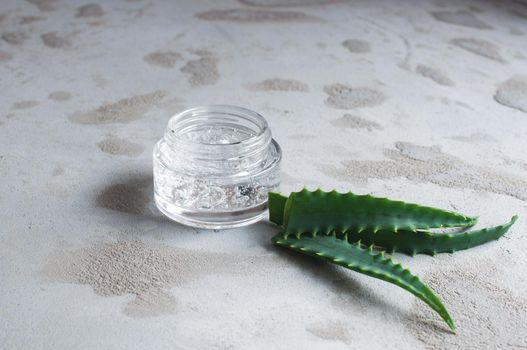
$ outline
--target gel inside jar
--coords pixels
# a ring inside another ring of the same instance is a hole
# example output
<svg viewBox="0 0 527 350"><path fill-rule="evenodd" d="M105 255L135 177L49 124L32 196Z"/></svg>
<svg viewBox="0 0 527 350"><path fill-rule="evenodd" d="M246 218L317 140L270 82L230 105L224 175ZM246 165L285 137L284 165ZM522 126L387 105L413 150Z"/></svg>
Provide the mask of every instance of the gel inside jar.
<svg viewBox="0 0 527 350"><path fill-rule="evenodd" d="M267 122L260 114L241 107L218 105L212 105L187 110L171 118L167 126L164 136L155 146L153 156L155 202L160 211L173 220L189 226L216 229L244 226L260 220L266 215L268 191L277 191L280 183L280 171L281 149L272 136Z"/></svg>

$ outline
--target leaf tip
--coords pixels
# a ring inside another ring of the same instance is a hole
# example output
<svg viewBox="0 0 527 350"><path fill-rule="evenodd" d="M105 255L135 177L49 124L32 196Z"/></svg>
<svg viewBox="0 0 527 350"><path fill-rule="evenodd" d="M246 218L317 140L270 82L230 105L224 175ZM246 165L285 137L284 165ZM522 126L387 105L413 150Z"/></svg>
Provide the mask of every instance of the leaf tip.
<svg viewBox="0 0 527 350"><path fill-rule="evenodd" d="M455 324L453 320L449 315L445 320L447 324L451 330L452 332L456 333L456 328Z"/></svg>

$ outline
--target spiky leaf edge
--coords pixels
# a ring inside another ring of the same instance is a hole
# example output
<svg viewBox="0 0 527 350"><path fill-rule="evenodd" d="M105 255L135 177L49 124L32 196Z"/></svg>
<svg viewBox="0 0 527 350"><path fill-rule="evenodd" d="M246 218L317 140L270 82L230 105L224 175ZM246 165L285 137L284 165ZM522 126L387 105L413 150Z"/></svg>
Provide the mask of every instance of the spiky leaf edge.
<svg viewBox="0 0 527 350"><path fill-rule="evenodd" d="M351 230L363 231L368 230L375 232L382 230L389 230L393 231L404 230L414 231L420 229L451 227L464 227L473 226L477 219L453 212L425 206L366 195L356 195L350 192L346 193L341 193L334 191L324 192L319 189L312 191L304 190L297 192L292 192L287 198L277 193L269 193L270 220L287 229L288 233L319 232L327 234L335 229L344 232Z"/></svg>
<svg viewBox="0 0 527 350"><path fill-rule="evenodd" d="M385 250L390 253L398 252L413 256L417 254L425 254L433 256L439 253L452 253L481 245L500 238L506 233L517 220L518 216L514 215L508 223L492 227L489 227L478 230L467 231L452 233L436 233L428 231L417 231L415 232L403 230L396 232L384 230L375 233L368 231L359 232L351 230L345 233L337 233L338 237L347 237L348 242L353 243L359 241L366 245L374 245L380 249Z"/></svg>
<svg viewBox="0 0 527 350"><path fill-rule="evenodd" d="M359 242L351 244L345 240L338 239L333 235L323 236L321 235L312 237L308 236L303 236L299 238L291 236L287 237L282 232L273 237L273 242L279 245L296 251L305 254L319 258L344 267L351 270L388 282L400 287L413 294L431 307L445 321L453 332L455 329L455 324L448 312L437 296L416 276L399 264L394 264L390 258L384 257L384 253L374 253L372 249L363 249Z"/></svg>

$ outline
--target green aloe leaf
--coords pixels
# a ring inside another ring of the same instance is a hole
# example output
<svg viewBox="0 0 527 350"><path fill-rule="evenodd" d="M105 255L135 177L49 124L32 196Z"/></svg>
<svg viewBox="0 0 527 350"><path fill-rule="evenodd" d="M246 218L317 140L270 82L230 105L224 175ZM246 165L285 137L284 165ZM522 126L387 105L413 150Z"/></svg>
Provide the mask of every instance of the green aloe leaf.
<svg viewBox="0 0 527 350"><path fill-rule="evenodd" d="M461 214L399 201L395 201L384 198L378 198L368 195L356 195L350 192L342 194L335 191L325 192L318 190L311 192L305 189L299 192L292 192L283 205L283 196L270 194L269 201L272 222L281 222L287 235L307 232L328 234L333 231L347 232L351 230L358 232L367 231L377 232L381 230L397 231L449 227L467 227L475 224L476 218L469 217ZM282 221L279 213L283 207Z"/></svg>
<svg viewBox="0 0 527 350"><path fill-rule="evenodd" d="M281 232L272 239L276 244L302 253L320 258L354 271L389 282L402 288L410 292L423 301L439 314L452 330L455 330L454 322L448 312L439 299L421 280L399 264L393 263L391 259L384 257L383 253L376 254L370 249L365 249L361 248L360 243L351 244L345 240L338 239L334 236L330 235L321 235L312 237L308 236L302 236L298 238Z"/></svg>
<svg viewBox="0 0 527 350"><path fill-rule="evenodd" d="M518 217L514 215L508 223L498 226L463 232L449 233L437 233L426 231L417 231L399 230L397 233L389 230L381 230L375 233L370 230L359 232L355 230L350 230L345 233L339 233L338 237L346 237L350 243L360 241L367 246L372 245L391 253L398 252L404 253L412 256L416 254L424 254L433 255L444 252L453 253L456 251L467 249L498 239L505 234L516 221Z"/></svg>
<svg viewBox="0 0 527 350"><path fill-rule="evenodd" d="M430 232L430 228L468 227L474 225L478 219L460 214L424 206L365 195L356 195L352 193L325 192L318 190L312 192L305 190L291 193L288 198L277 193L269 193L269 212L271 221L283 227L282 231L272 239L275 243L293 250L320 258L355 271L392 283L410 292L425 302L443 318L450 328L454 330L454 324L446 309L430 289L408 270L384 257L384 251L378 254L373 252L373 246L391 252L401 252L412 255L419 253L434 255L441 252L452 252L473 247L499 238L506 233L517 220L515 215L508 223L498 226L465 232L453 233ZM362 248L361 243L371 247L367 250Z"/></svg>

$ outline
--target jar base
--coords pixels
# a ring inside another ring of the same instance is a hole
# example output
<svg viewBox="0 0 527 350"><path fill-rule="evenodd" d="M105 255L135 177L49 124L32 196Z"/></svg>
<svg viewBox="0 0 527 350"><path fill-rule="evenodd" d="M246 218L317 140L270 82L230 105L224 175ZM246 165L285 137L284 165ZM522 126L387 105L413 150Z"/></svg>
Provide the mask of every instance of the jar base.
<svg viewBox="0 0 527 350"><path fill-rule="evenodd" d="M166 216L170 219L184 225L198 228L213 229L224 229L240 227L252 224L261 220L267 215L267 210L268 206L266 202L254 207L235 211L208 212L200 211L193 211L179 207L155 195L154 201L158 209Z"/></svg>

